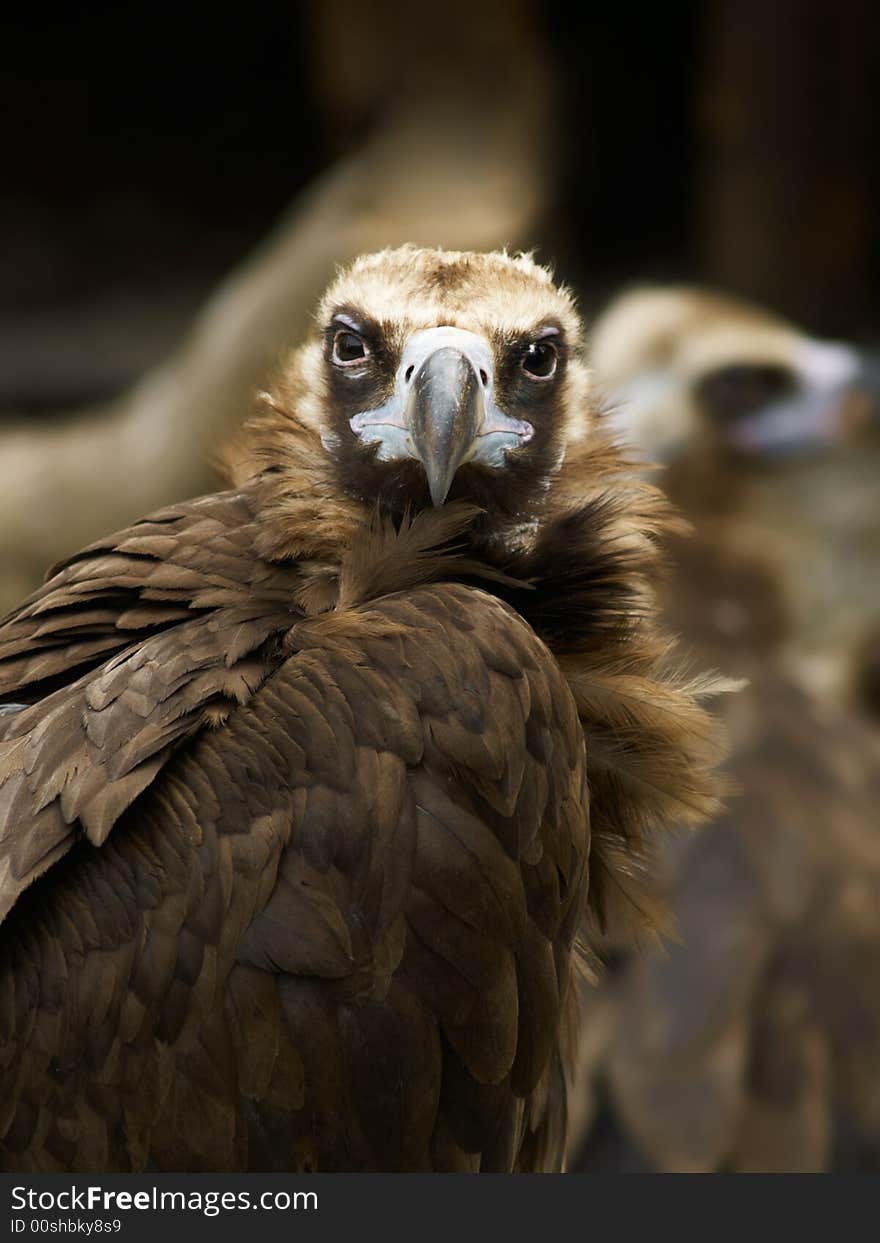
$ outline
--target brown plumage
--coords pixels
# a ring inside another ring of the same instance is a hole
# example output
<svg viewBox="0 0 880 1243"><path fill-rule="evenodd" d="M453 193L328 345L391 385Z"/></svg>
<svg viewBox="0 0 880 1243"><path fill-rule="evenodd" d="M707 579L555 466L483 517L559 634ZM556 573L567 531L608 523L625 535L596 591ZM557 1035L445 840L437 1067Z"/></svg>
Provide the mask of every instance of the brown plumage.
<svg viewBox="0 0 880 1243"><path fill-rule="evenodd" d="M717 739L697 701L705 687L676 673L655 623L652 593L666 508L588 425L588 390L571 299L528 259L404 250L363 259L339 277L320 307L314 337L289 359L232 457L236 479L231 490L164 510L68 559L0 628L0 696L13 707L0 720L0 1009L0 1151L4 1168L24 1170L532 1170L560 1168L565 1139L576 931L624 918L650 928L654 913L639 896L649 831L712 813Z"/></svg>
<svg viewBox="0 0 880 1243"><path fill-rule="evenodd" d="M729 768L736 789L724 814L696 837L663 846L656 893L670 902L679 938L663 954L623 955L613 978L585 1002L588 1034L583 1073L603 1082L605 1109L587 1147L587 1165L610 1160L664 1170L814 1170L876 1167L880 1157L880 988L875 964L880 960L880 738L856 714L808 690L810 677L794 678L802 622L789 584L818 576L804 591L824 592L845 573L835 564L853 551L827 538L811 559L783 558L771 501L774 485L782 514L796 495L789 478L807 467L729 454L727 438L732 420L761 413L754 405L719 412L705 396L712 373L743 377L759 360L792 363L799 333L738 305L672 291L625 299L608 313L618 350L614 383L601 322L596 333L595 367L611 392L643 394L632 428L649 455L663 451L670 460L665 484L694 526L693 539L673 542L675 565L666 596L666 618L698 658L749 682L744 691L723 701L732 752ZM675 445L657 439L662 421L639 378L667 366L688 427ZM833 607L856 616L856 602L840 599ZM628 406L622 400L615 417L626 428ZM662 355L643 348L648 340L665 343ZM632 346L624 383L625 340Z"/></svg>

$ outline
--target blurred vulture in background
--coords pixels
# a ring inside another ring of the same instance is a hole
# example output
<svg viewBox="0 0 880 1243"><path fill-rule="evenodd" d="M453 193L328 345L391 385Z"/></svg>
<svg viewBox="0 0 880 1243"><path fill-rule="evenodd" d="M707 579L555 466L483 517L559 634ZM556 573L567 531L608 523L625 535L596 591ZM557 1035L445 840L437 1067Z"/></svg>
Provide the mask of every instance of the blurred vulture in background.
<svg viewBox="0 0 880 1243"><path fill-rule="evenodd" d="M815 340L765 311L715 293L683 288L636 290L619 298L603 315L592 332L592 362L611 409L609 419L650 456L669 465L664 487L699 524L705 546L724 540L726 573L736 563L771 574L778 632L774 657L799 684L825 698L856 705L862 700L862 670L872 651L871 637L880 634L880 502L880 356L840 343ZM729 591L712 621L721 642L739 640L737 614L744 590Z"/></svg>
<svg viewBox="0 0 880 1243"><path fill-rule="evenodd" d="M649 932L663 913L642 891L646 838L663 825L698 822L715 812L715 732L698 701L710 684L678 674L653 622L657 539L669 523L660 493L631 476L592 418L580 326L569 295L528 258L403 249L358 260L326 293L307 344L292 355L232 457L235 487L162 510L69 558L0 628L0 898L0 1157L13 1170L556 1170L563 1162L573 1047L574 943L628 923Z"/></svg>
<svg viewBox="0 0 880 1243"><path fill-rule="evenodd" d="M709 830L665 844L656 883L675 915L677 940L664 951L633 959L611 944L606 954L617 966L598 996L585 997L581 1071L585 1082L573 1144L591 1128L577 1167L695 1171L878 1168L880 1145L880 735L856 710L847 708L847 666L880 601L876 423L871 368L849 347L814 341L773 317L715 295L678 289L635 292L614 303L593 330L591 359L613 423L648 456L667 462L665 484L696 529L692 540L673 540L674 572L667 590L667 617L696 658L749 681L746 689L724 702L734 756L729 765L737 793Z"/></svg>

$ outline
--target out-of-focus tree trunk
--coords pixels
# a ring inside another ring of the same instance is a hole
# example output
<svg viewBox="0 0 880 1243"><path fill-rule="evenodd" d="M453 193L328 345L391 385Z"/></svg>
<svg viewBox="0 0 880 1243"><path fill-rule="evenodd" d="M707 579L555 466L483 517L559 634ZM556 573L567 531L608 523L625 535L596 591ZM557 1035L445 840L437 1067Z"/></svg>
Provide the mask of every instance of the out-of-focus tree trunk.
<svg viewBox="0 0 880 1243"><path fill-rule="evenodd" d="M698 193L703 275L709 283L771 305L818 330L836 330L857 325L867 302L870 241L869 190L866 179L869 115L868 98L871 46L878 26L874 6L864 0L715 0L708 13L698 124L705 147Z"/></svg>
<svg viewBox="0 0 880 1243"><path fill-rule="evenodd" d="M0 433L0 605L10 605L36 584L44 568L56 558L158 506L212 487L211 450L248 412L252 394L287 346L303 335L317 297L337 265L363 252L406 242L474 249L525 245L546 206L553 166L550 72L537 9L521 0L469 4L459 0L446 4L433 32L426 32L424 21L407 22L396 4L362 5L349 0L323 5L315 1L310 7L316 56L316 91L327 107L331 133L344 134L349 121L368 133L305 192L255 253L223 283L200 314L178 353L109 407L79 414L36 430L23 426ZM297 117L290 117L290 142L297 142Z"/></svg>

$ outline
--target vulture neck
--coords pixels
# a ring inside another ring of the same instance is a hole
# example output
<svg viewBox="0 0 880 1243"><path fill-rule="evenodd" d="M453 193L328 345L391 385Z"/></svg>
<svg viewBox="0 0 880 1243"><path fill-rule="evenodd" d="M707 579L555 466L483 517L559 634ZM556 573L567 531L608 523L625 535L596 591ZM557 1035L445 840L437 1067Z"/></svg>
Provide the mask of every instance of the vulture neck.
<svg viewBox="0 0 880 1243"><path fill-rule="evenodd" d="M372 596L376 596L376 557L383 556L382 586L386 594L427 581L473 582L510 603L557 654L616 647L636 630L649 607L661 562L657 537L678 527L658 490L642 481L612 443L596 435L570 449L556 472L536 493L534 511L502 520L462 501L397 517L340 489L330 456L315 431L288 413L254 424L249 458L261 467L250 482L258 525L258 554L268 561L296 561L304 580L297 602L308 615L318 615L369 597L352 583L353 567L371 561Z"/></svg>
<svg viewBox="0 0 880 1243"><path fill-rule="evenodd" d="M717 813L720 784L714 771L724 746L701 701L728 686L714 677L693 677L673 655L671 643L657 625L656 597L664 561L661 538L680 529L660 491L638 477L638 468L596 432L570 448L545 487L536 488L534 511L500 527L472 506L459 502L395 518L342 491L318 432L286 409L272 405L251 427L242 458L247 463L245 488L255 520L257 554L266 561L295 563L295 603L307 617L293 631L318 628L326 641L346 642L356 608L368 613L371 600L428 583L464 582L495 595L515 610L556 655L574 700L584 732L590 778L591 854L590 921L604 935L655 935L664 925L664 904L650 888L651 858L657 829L697 824Z"/></svg>
<svg viewBox="0 0 880 1243"><path fill-rule="evenodd" d="M685 634L699 657L735 677L756 678L780 650L791 630L792 623L783 587L781 569L774 554L773 533L754 520L750 501L753 484L764 472L759 465L720 459L717 454L696 452L667 469L664 482L670 498L692 524L692 536L672 542L674 568L665 599L667 619L674 630Z"/></svg>

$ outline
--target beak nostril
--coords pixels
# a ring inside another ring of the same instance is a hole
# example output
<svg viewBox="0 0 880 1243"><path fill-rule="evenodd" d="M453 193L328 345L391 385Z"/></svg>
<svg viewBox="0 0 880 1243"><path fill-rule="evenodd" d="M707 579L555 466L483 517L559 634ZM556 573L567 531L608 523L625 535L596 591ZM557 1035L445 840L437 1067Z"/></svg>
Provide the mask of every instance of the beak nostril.
<svg viewBox="0 0 880 1243"><path fill-rule="evenodd" d="M406 370L404 376L404 380L407 384L409 382L412 376L414 370L414 366L410 365Z"/></svg>
<svg viewBox="0 0 880 1243"><path fill-rule="evenodd" d="M488 377L486 371L480 368L479 374L482 385L486 387L488 383Z"/></svg>

